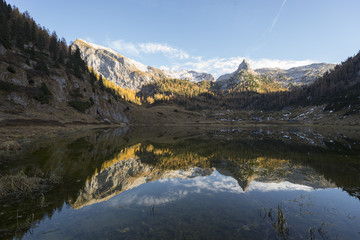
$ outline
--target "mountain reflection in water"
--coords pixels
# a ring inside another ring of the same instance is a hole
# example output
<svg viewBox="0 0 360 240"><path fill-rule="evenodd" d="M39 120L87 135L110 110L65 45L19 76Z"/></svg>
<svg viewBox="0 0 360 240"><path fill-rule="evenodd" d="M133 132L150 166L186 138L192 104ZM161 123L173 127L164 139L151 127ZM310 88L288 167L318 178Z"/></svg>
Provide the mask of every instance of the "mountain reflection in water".
<svg viewBox="0 0 360 240"><path fill-rule="evenodd" d="M130 129L121 128L83 132L60 136L54 140L42 139L30 143L18 159L5 164L1 174L23 170L28 174L36 172L52 172L62 176L63 182L44 195L45 203L41 203L41 197L23 200L2 200L1 238L44 239L116 239L179 238L232 239L236 238L265 239L331 238L352 239L360 238L358 229L360 213L359 206L360 172L359 163L360 149L357 131L343 133L329 132L325 134L315 129L274 128L180 129L157 129L153 131L136 128Z"/></svg>

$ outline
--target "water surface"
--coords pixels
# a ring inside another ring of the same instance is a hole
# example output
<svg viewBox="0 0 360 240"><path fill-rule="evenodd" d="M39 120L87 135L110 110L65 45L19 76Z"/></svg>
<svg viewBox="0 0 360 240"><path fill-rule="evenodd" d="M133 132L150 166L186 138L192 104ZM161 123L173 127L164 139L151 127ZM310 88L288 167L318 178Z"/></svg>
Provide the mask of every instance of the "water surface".
<svg viewBox="0 0 360 240"><path fill-rule="evenodd" d="M321 239L360 239L360 149L357 130L329 130L301 128L191 128L182 129L172 128L153 128L132 128L106 129L60 135L53 139L41 138L27 145L26 149L15 159L2 165L0 175L22 171L30 175L37 172L58 174L63 181L43 196L17 200L1 199L0 236L4 238L33 239Z"/></svg>

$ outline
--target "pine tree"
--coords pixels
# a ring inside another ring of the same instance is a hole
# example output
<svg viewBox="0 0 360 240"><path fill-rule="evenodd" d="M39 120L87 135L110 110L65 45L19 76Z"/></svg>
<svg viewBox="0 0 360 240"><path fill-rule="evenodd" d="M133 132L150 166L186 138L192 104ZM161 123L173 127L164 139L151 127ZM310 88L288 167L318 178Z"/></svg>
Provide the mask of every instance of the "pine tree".
<svg viewBox="0 0 360 240"><path fill-rule="evenodd" d="M30 38L33 44L36 43L38 38L37 39L38 33L38 27L35 22L36 21L32 21L31 28L31 36Z"/></svg>
<svg viewBox="0 0 360 240"><path fill-rule="evenodd" d="M102 76L100 73L99 81L99 85L101 90L105 90L105 87Z"/></svg>
<svg viewBox="0 0 360 240"><path fill-rule="evenodd" d="M51 36L49 47L49 51L51 56L54 60L57 60L59 51L58 40L58 38L56 32L54 31Z"/></svg>

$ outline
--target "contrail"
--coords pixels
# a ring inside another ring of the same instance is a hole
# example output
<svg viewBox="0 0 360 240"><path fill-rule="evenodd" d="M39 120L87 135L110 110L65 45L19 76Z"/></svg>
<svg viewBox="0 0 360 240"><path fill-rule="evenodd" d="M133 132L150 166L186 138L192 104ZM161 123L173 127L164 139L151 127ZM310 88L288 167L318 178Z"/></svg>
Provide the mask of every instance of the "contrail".
<svg viewBox="0 0 360 240"><path fill-rule="evenodd" d="M280 15L282 10L284 6L287 1L288 0L283 0L283 2L278 12L278 13L274 19L270 29L269 32L273 32L272 31L276 24L279 16Z"/></svg>

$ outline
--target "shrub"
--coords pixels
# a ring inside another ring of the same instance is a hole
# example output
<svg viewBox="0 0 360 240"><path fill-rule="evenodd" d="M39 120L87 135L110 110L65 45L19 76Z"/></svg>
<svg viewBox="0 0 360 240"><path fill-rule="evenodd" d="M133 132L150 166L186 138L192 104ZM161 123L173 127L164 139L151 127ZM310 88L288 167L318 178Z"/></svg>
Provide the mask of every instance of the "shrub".
<svg viewBox="0 0 360 240"><path fill-rule="evenodd" d="M3 90L7 92L17 91L19 90L19 86L12 83L7 82L3 81L0 80L0 90Z"/></svg>
<svg viewBox="0 0 360 240"><path fill-rule="evenodd" d="M12 73L16 73L16 71L14 67L13 66L9 66L8 65L7 70Z"/></svg>
<svg viewBox="0 0 360 240"><path fill-rule="evenodd" d="M48 89L47 85L43 82L38 92L34 97L34 98L43 104L48 104L50 99L51 99L52 95L51 91Z"/></svg>
<svg viewBox="0 0 360 240"><path fill-rule="evenodd" d="M72 107L82 113L85 113L85 111L94 105L93 101L85 101L87 102L76 100L70 100L72 101L68 101L68 105Z"/></svg>
<svg viewBox="0 0 360 240"><path fill-rule="evenodd" d="M47 75L49 75L49 70L47 66L44 61L39 61L35 68L37 70L43 72Z"/></svg>
<svg viewBox="0 0 360 240"><path fill-rule="evenodd" d="M83 94L81 92L80 94L80 89L78 88L76 89L75 89L71 91L70 91L69 95L74 98L83 98Z"/></svg>

